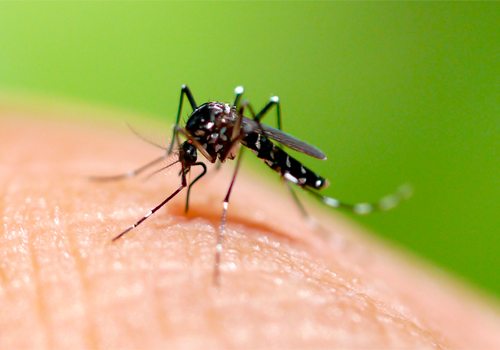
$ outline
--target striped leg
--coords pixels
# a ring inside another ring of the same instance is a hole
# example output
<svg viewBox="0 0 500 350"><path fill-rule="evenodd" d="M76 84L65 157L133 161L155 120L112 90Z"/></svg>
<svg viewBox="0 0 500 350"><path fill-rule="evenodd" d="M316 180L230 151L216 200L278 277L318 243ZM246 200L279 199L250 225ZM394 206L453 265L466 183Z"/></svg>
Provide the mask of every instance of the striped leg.
<svg viewBox="0 0 500 350"><path fill-rule="evenodd" d="M346 209L360 215L366 215L376 211L386 211L394 208L400 204L403 201L411 197L413 193L413 188L408 184L404 184L397 189L396 193L388 195L373 203L363 203L351 204L345 203L333 198L321 195L306 187L303 187L304 189L318 198L325 204L331 207Z"/></svg>
<svg viewBox="0 0 500 350"><path fill-rule="evenodd" d="M178 111L177 115L176 122L173 129L173 135L171 143L168 151L168 155L172 153L174 143L178 132L179 126L180 117L182 109L184 96L186 96L188 99L193 110L194 111L197 107L197 105L195 101L192 93L187 85L182 85Z"/></svg>
<svg viewBox="0 0 500 350"><path fill-rule="evenodd" d="M216 286L220 286L220 266L222 250L223 240L224 235L225 231L226 218L229 202L230 195L235 182L236 176L238 172L242 157L242 152L243 148L240 148L237 159L235 168L231 182L227 193L223 203L223 213L219 229L219 234L217 242L216 249L214 268L214 283Z"/></svg>
<svg viewBox="0 0 500 350"><path fill-rule="evenodd" d="M134 177L156 164L168 157L168 156L167 152L165 154L158 158L137 169L128 172L123 174L112 176L88 176L87 178L92 181L113 181L125 179Z"/></svg>
<svg viewBox="0 0 500 350"><path fill-rule="evenodd" d="M188 186L187 183L186 175L190 170L191 166L203 166L204 170L201 175L198 176L191 184L195 183L200 178L206 173L206 165L200 162L196 163L187 168L186 169L181 161L183 168L181 172L181 185L168 197L158 205L152 209L144 216L139 220L118 235L112 239L113 242L117 240L138 226L142 223L162 207L173 198L186 187Z"/></svg>

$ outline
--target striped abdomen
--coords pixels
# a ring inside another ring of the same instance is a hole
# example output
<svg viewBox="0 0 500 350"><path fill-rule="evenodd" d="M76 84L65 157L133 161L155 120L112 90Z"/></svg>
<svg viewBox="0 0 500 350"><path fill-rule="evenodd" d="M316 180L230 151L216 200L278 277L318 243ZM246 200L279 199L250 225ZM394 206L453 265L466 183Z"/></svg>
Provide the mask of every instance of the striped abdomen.
<svg viewBox="0 0 500 350"><path fill-rule="evenodd" d="M251 150L256 156L264 161L269 167L278 172L283 176L285 180L289 181L303 187L310 187L318 190L328 186L328 181L324 178L316 174L304 166L297 160L276 145L270 140L260 134L253 132L246 136L241 142L245 146Z"/></svg>

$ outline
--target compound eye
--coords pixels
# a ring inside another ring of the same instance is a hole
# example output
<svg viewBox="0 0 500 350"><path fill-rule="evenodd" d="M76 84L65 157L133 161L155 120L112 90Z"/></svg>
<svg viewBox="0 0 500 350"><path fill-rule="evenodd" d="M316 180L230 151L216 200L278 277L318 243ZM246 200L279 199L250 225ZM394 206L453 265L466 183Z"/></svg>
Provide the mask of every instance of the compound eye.
<svg viewBox="0 0 500 350"><path fill-rule="evenodd" d="M190 143L186 141L181 146L180 152L179 156L181 161L186 165L190 165L194 164L197 160L197 150L195 146Z"/></svg>

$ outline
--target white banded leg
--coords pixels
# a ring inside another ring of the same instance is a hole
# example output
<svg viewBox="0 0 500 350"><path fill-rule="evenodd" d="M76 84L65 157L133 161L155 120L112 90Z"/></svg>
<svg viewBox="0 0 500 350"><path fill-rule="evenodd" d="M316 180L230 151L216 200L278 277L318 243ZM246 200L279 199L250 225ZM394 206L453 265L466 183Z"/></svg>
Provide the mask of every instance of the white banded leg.
<svg viewBox="0 0 500 350"><path fill-rule="evenodd" d="M359 215L366 215L376 211L386 211L395 208L403 201L411 197L413 193L413 189L408 183L400 186L397 191L382 198L379 201L371 203L363 203L351 204L345 203L337 199L321 195L308 188L303 188L320 199L325 204L331 207L338 208L343 208L351 211Z"/></svg>
<svg viewBox="0 0 500 350"><path fill-rule="evenodd" d="M243 148L240 148L233 175L229 188L223 203L223 212L221 221L219 229L219 233L216 248L214 267L214 283L216 286L220 286L220 265L222 252L223 242L224 232L225 234L226 217L229 204L229 200L231 192L235 182L236 176L238 172L241 161Z"/></svg>

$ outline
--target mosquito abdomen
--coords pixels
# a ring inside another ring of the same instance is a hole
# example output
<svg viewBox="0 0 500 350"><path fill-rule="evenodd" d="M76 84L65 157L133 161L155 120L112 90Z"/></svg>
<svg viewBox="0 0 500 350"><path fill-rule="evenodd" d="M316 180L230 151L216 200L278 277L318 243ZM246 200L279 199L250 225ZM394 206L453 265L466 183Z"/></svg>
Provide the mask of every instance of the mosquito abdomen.
<svg viewBox="0 0 500 350"><path fill-rule="evenodd" d="M275 145L272 141L258 133L250 133L240 142L250 149L257 157L261 159L271 168L281 174L284 179L301 187L309 187L319 190L328 187L328 181L324 178L318 175L309 169L282 149Z"/></svg>

